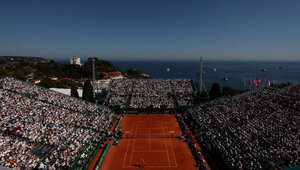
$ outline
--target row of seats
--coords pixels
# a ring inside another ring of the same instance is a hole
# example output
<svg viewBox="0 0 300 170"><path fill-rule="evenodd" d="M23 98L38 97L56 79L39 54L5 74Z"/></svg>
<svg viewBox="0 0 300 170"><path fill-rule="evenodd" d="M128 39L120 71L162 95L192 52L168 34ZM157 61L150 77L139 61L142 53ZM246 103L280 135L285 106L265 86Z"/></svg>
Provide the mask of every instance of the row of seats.
<svg viewBox="0 0 300 170"><path fill-rule="evenodd" d="M110 87L110 92L111 94L108 101L108 106L117 106L121 108L127 108L125 107L134 108L173 108L178 105L179 106L188 106L193 104L193 89L191 80L187 79L126 79L118 79L112 81Z"/></svg>
<svg viewBox="0 0 300 170"><path fill-rule="evenodd" d="M68 96L18 80L11 78L0 79L0 112L1 118L0 125L1 129L0 134L0 145L6 147L1 147L0 160L0 166L19 169L36 168L57 169L63 167L67 168L72 166L76 158L80 156L77 166L83 166L87 163L89 156L96 147L90 142L93 140L106 140L106 132L113 122L116 116L112 110L106 107L91 103ZM45 161L41 161L46 157ZM97 139L92 138L97 137Z"/></svg>
<svg viewBox="0 0 300 170"><path fill-rule="evenodd" d="M235 169L270 169L290 167L300 163L300 142L299 133L300 111L300 85L296 85L282 90L278 90L266 88L251 94L239 96L238 98L228 97L211 102L189 110L184 113L184 120L205 150L209 151L217 159L221 159L228 168Z"/></svg>

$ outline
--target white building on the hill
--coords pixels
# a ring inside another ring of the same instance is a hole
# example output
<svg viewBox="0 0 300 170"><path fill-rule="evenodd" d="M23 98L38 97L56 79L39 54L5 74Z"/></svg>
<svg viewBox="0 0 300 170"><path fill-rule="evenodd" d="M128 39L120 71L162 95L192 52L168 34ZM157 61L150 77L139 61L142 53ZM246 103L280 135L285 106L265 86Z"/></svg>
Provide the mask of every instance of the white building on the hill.
<svg viewBox="0 0 300 170"><path fill-rule="evenodd" d="M77 65L81 66L81 63L80 58L70 58L70 64L73 65Z"/></svg>

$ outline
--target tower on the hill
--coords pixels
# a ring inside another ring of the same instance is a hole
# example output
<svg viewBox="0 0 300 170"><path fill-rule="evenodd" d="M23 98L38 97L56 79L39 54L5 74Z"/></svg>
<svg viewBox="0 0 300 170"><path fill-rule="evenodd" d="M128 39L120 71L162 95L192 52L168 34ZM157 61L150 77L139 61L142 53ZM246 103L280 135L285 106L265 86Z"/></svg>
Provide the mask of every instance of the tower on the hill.
<svg viewBox="0 0 300 170"><path fill-rule="evenodd" d="M77 65L81 66L81 63L80 58L70 58L70 64L73 65Z"/></svg>

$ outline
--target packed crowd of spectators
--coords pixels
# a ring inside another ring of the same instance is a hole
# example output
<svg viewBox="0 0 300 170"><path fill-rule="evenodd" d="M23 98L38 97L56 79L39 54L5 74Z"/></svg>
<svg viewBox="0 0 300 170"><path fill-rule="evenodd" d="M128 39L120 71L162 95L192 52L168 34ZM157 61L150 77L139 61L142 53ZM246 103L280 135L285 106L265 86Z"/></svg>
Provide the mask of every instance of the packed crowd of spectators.
<svg viewBox="0 0 300 170"><path fill-rule="evenodd" d="M30 97L34 98L38 100L47 102L48 103L62 107L73 110L81 112L93 112L97 110L99 106L95 104L76 98L73 98L68 96L45 88L42 88L39 86L32 84L23 82L25 81L18 80L11 78L5 78L2 82L2 88L6 90L10 91Z"/></svg>
<svg viewBox="0 0 300 170"><path fill-rule="evenodd" d="M111 84L110 91L111 95L110 96L107 104L110 106L118 106L121 108L127 108L125 107L134 108L174 108L176 105L181 106L187 106L193 104L193 88L190 79L172 79L174 80L166 79L119 79L117 80L113 80Z"/></svg>
<svg viewBox="0 0 300 170"><path fill-rule="evenodd" d="M82 166L88 161L88 157L96 147L90 143L95 135L97 139L105 140L104 132L106 132L114 120L115 115L111 109L71 97L21 81L10 78L0 79L0 114L1 118L0 125L0 145L1 143L0 165L5 167L25 169L37 167L43 169L57 169L61 167L71 167L77 157L78 160L77 165ZM41 161L46 157L45 161Z"/></svg>
<svg viewBox="0 0 300 170"><path fill-rule="evenodd" d="M34 155L29 152L33 149L33 146L28 142L26 140L18 139L18 137L11 136L7 136L0 133L0 144L1 148L0 157L0 167L8 167L16 169L21 167L25 168L25 167L30 169L35 168L38 164L38 158Z"/></svg>
<svg viewBox="0 0 300 170"><path fill-rule="evenodd" d="M192 94L193 92L193 87L191 85L191 80L189 79L172 79L171 81L170 79L172 86L172 90L174 93L181 94Z"/></svg>
<svg viewBox="0 0 300 170"><path fill-rule="evenodd" d="M174 108L174 102L173 98L172 98L167 95L139 95L133 94L131 97L130 104L130 108Z"/></svg>
<svg viewBox="0 0 300 170"><path fill-rule="evenodd" d="M300 133L299 129L300 121L300 85L296 85L282 90L268 89L263 89L252 94L242 95L237 98L223 98L213 102L205 104L189 110L184 113L184 117L187 124L202 146L217 159L222 160L227 167L233 169L273 169L277 168L282 169L300 164Z"/></svg>
<svg viewBox="0 0 300 170"><path fill-rule="evenodd" d="M108 104L106 105L111 106L120 106L120 108L125 108L127 103L127 101L129 96L121 96L116 94L112 94L109 99L108 102Z"/></svg>
<svg viewBox="0 0 300 170"><path fill-rule="evenodd" d="M178 106L189 106L193 105L194 99L193 95L191 94L178 94L174 95L174 96L177 102Z"/></svg>
<svg viewBox="0 0 300 170"><path fill-rule="evenodd" d="M177 102L178 106L189 106L193 105L193 103L194 99L192 93L193 95L193 88L191 85L191 80L187 79L172 79L171 82L172 86L172 90L175 95L174 96Z"/></svg>
<svg viewBox="0 0 300 170"><path fill-rule="evenodd" d="M111 83L110 88L110 92L115 93L113 94L123 95L130 94L132 90L132 85L133 83L131 79L114 79Z"/></svg>
<svg viewBox="0 0 300 170"><path fill-rule="evenodd" d="M171 89L170 80L166 79L133 79L133 86L132 93L134 94L141 95L139 94L152 95L166 95L166 94L171 92Z"/></svg>

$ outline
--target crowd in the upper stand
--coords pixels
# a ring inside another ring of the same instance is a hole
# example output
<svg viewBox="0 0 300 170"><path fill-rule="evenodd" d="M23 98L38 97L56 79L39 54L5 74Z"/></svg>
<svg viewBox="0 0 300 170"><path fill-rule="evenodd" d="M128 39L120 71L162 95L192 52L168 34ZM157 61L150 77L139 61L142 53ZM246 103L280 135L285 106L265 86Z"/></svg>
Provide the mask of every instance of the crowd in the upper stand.
<svg viewBox="0 0 300 170"><path fill-rule="evenodd" d="M171 80L172 88L172 89L174 93L183 94L191 94L193 93L193 89L191 85L191 80L187 79L173 79Z"/></svg>
<svg viewBox="0 0 300 170"><path fill-rule="evenodd" d="M177 102L178 106L188 106L192 105L194 100L193 95L193 87L191 85L191 81L188 79L172 79L171 82L173 88L174 96Z"/></svg>
<svg viewBox="0 0 300 170"><path fill-rule="evenodd" d="M115 79L111 82L110 91L111 92L119 95L123 95L130 94L132 90L132 80L130 79Z"/></svg>
<svg viewBox="0 0 300 170"><path fill-rule="evenodd" d="M194 99L192 94L178 94L174 95L177 102L178 106L189 106L193 105Z"/></svg>
<svg viewBox="0 0 300 170"><path fill-rule="evenodd" d="M96 147L92 142L94 140L105 140L105 133L114 120L115 115L111 109L68 96L21 81L10 78L0 79L0 114L1 118L0 125L0 152L0 166L18 169L38 168L55 169L63 167L67 168L74 164L78 166L82 166L86 164L90 155ZM98 139L93 139L94 135ZM43 162L43 158L46 158Z"/></svg>
<svg viewBox="0 0 300 170"><path fill-rule="evenodd" d="M219 159L223 160L224 164L233 169L273 169L277 168L282 169L300 164L300 110L300 85L296 85L282 90L268 89L264 89L252 94L241 96L237 98L223 98L214 102L208 103L189 110L184 113L184 117L187 124L203 147Z"/></svg>
<svg viewBox="0 0 300 170"><path fill-rule="evenodd" d="M125 108L127 103L128 97L129 96L121 96L114 94L113 93L109 99L108 104L108 106L120 106L120 108Z"/></svg>
<svg viewBox="0 0 300 170"><path fill-rule="evenodd" d="M110 96L107 104L110 106L118 106L121 108L127 108L125 107L134 108L173 108L177 105L178 106L187 106L193 104L193 88L190 79L172 79L174 80L166 79L119 79L117 80L113 80L111 84L110 91L111 95Z"/></svg>
<svg viewBox="0 0 300 170"><path fill-rule="evenodd" d="M134 79L133 82L132 94L130 102L130 107L133 108L145 108L149 107L158 108L164 107L169 108L174 108L174 102L172 97L167 94L171 94L171 87L170 82L169 80L157 79Z"/></svg>
<svg viewBox="0 0 300 170"><path fill-rule="evenodd" d="M45 88L40 88L42 87L32 84L26 83L22 81L10 78L5 78L2 82L2 89L3 89L17 93L21 94L25 96L31 97L41 101L44 101L51 104L63 107L69 109L81 112L93 112L97 110L99 106L95 104L76 98L73 98L68 96Z"/></svg>

